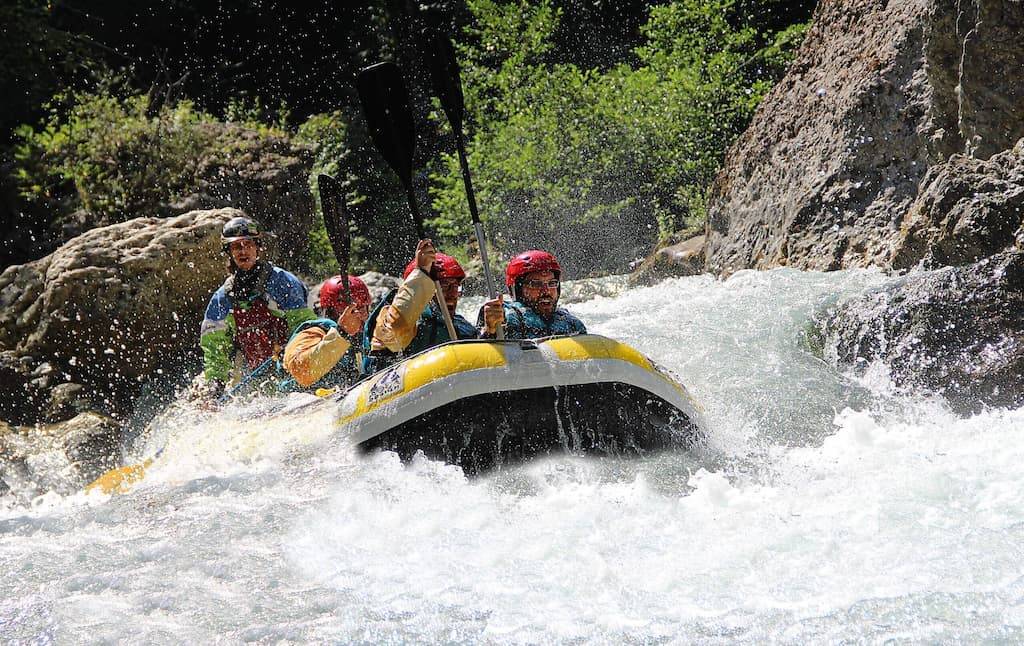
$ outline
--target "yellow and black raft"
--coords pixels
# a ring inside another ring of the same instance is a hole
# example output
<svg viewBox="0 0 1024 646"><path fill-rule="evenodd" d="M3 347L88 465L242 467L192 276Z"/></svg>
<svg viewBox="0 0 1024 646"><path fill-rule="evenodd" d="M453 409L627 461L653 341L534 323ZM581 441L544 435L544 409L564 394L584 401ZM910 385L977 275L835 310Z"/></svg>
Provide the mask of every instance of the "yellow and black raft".
<svg viewBox="0 0 1024 646"><path fill-rule="evenodd" d="M610 456L641 455L668 449L688 448L704 438L700 409L685 387L633 347L596 334L526 341L469 340L444 344L409 358L361 382L340 397L339 426L361 450L388 449L407 459L420 450L428 457L459 465L469 474L559 451Z"/></svg>
<svg viewBox="0 0 1024 646"><path fill-rule="evenodd" d="M360 451L392 450L407 460L421 450L426 457L460 465L468 475L547 454L566 453L611 456L640 456L666 450L690 448L705 438L701 409L682 384L633 347L599 335L582 335L518 341L470 340L446 343L408 358L338 394L322 393L339 408L338 427ZM153 459L107 472L86 488L107 493L123 492L143 478ZM288 406L277 415L301 416L306 409L306 405Z"/></svg>

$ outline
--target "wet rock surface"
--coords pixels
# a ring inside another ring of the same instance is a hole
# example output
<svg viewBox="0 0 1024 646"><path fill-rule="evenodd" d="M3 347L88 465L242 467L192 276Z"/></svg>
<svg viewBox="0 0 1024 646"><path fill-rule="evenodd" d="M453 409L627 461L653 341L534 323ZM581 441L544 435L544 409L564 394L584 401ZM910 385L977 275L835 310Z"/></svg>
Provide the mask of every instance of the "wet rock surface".
<svg viewBox="0 0 1024 646"><path fill-rule="evenodd" d="M817 343L824 349L824 357L839 368L863 372L874 362L882 362L889 370L893 383L900 388L924 390L941 394L958 413L971 414L986 406L1017 407L1024 403L1024 251L1003 252L973 265L909 274L892 287L841 303L820 317Z"/></svg>
<svg viewBox="0 0 1024 646"><path fill-rule="evenodd" d="M1013 247L1024 232L1024 138L1014 148L983 160L957 154L947 162L932 167L922 182L921 193L908 210L895 249L893 264L896 268L956 266L970 264Z"/></svg>
<svg viewBox="0 0 1024 646"><path fill-rule="evenodd" d="M703 235L698 235L678 243L665 246L657 250L641 263L630 275L630 284L652 284L667 277L691 276L703 273L704 269L704 250L707 238Z"/></svg>
<svg viewBox="0 0 1024 646"><path fill-rule="evenodd" d="M118 423L109 417L95 413L84 413L64 422L34 427L14 427L0 423L0 495L11 492L24 502L44 493L51 492L66 495L78 491L101 474L116 466L120 452L120 432Z"/></svg>
<svg viewBox="0 0 1024 646"><path fill-rule="evenodd" d="M0 418L19 425L64 419L90 407L115 416L125 414L144 383L195 371L198 358L197 334L209 296L224 281L225 269L218 236L224 221L241 214L236 208L194 212L171 218L141 218L88 231L39 261L9 268L0 275Z"/></svg>

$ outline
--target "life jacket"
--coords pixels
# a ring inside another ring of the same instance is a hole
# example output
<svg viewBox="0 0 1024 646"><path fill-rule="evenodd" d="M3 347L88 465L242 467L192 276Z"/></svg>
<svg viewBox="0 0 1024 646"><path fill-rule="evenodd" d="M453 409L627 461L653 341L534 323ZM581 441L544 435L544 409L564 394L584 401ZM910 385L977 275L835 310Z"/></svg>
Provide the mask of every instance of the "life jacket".
<svg viewBox="0 0 1024 646"><path fill-rule="evenodd" d="M250 272L235 272L225 283L225 290L232 302L232 314L235 324L234 343L242 352L250 369L257 367L284 347L290 337L288 324L285 319L271 312L266 295L267 285L272 267L267 261L262 261Z"/></svg>
<svg viewBox="0 0 1024 646"><path fill-rule="evenodd" d="M543 317L533 309L518 301L504 302L505 320L506 318L505 335L506 339L533 339L559 335L586 334L586 328L582 321L563 308L556 308L549 320ZM478 323L483 326L483 307L478 314Z"/></svg>
<svg viewBox="0 0 1024 646"><path fill-rule="evenodd" d="M371 342L377 319L384 307L389 306L398 290L394 288L380 301L371 313L363 329L363 374L371 374L395 363L405 357L413 355L451 340L443 318L438 310L435 302L430 302L417 321L417 332L413 339L401 353L394 353L387 350L378 350L371 352ZM455 314L451 319L459 340L479 338L479 330L461 315Z"/></svg>
<svg viewBox="0 0 1024 646"><path fill-rule="evenodd" d="M265 298L260 297L251 303L237 301L233 304L232 312L236 326L234 341L243 354L250 369L257 367L284 347L289 337L288 324L284 319L272 313Z"/></svg>

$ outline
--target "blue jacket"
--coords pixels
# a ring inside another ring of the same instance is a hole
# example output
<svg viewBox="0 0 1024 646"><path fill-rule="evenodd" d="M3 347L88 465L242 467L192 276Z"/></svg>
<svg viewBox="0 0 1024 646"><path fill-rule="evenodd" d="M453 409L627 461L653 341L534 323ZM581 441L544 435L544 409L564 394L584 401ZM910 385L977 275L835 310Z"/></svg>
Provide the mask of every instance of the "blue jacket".
<svg viewBox="0 0 1024 646"><path fill-rule="evenodd" d="M251 369L273 355L274 346L283 346L288 340L291 330L301 322L317 318L307 304L307 289L299 279L288 271L261 261L254 291L241 297L236 293L235 276L231 276L213 295L207 307L200 331L200 343L204 357L204 373L209 380L227 381L232 368L232 356L236 350L243 351Z"/></svg>
<svg viewBox="0 0 1024 646"><path fill-rule="evenodd" d="M504 302L505 322L505 338L510 340L525 339L533 339L559 335L587 334L587 330L583 322L563 308L557 308L549 320L543 317L533 309L517 301ZM478 315L478 325L484 326L482 306ZM494 338L489 336L485 335L486 338Z"/></svg>

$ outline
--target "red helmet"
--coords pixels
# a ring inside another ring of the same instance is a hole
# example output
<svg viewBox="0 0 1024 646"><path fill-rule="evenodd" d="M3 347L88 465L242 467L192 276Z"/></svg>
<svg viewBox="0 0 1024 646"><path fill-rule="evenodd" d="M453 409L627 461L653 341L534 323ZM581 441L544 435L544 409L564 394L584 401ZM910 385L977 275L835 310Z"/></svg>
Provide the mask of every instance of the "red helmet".
<svg viewBox="0 0 1024 646"><path fill-rule="evenodd" d="M339 310L353 303L344 298L344 285L341 275L336 275L324 281L319 293L320 307L324 309L332 308ZM351 300L358 306L364 305L369 306L372 300L368 288L359 277L348 275Z"/></svg>
<svg viewBox="0 0 1024 646"><path fill-rule="evenodd" d="M555 256L548 252L541 250L529 250L516 255L507 265L505 273L506 284L511 293L517 297L517 285L522 278L528 274L540 271L552 271L556 278L560 280L561 268Z"/></svg>
<svg viewBox="0 0 1024 646"><path fill-rule="evenodd" d="M466 275L460 264L452 257L442 253L436 253L435 264L438 269L438 279L449 279L453 278L461 280L465 279ZM417 266L414 258L405 268L403 272L403 279L408 277Z"/></svg>

